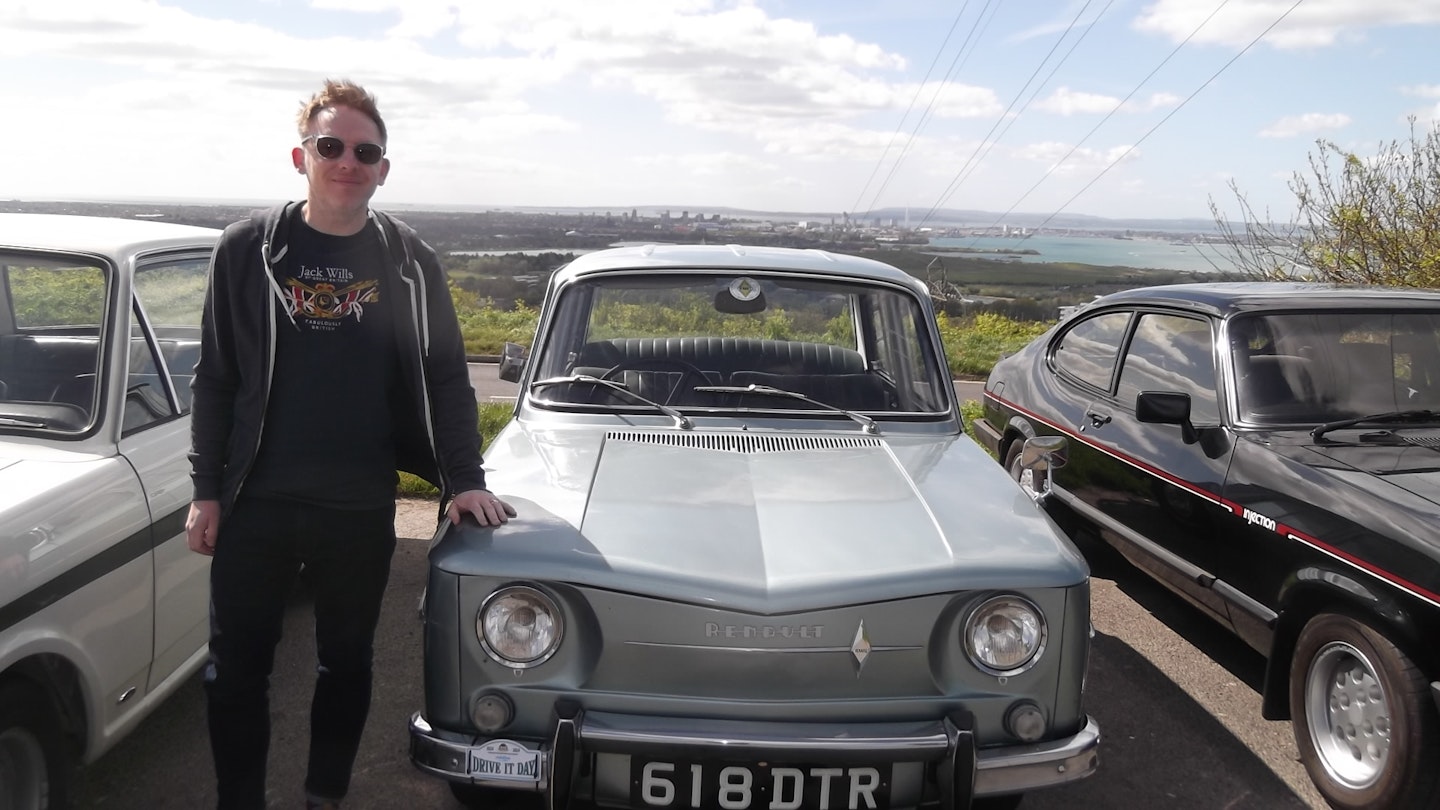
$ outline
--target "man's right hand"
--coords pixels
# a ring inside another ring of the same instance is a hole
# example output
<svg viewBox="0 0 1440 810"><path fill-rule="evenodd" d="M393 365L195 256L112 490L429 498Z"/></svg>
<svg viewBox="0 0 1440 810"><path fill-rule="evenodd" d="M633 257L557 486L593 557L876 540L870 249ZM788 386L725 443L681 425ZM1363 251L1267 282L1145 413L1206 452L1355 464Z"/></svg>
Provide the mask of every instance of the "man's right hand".
<svg viewBox="0 0 1440 810"><path fill-rule="evenodd" d="M193 552L213 557L220 524L220 502L216 500L198 500L192 502L186 522L187 544Z"/></svg>

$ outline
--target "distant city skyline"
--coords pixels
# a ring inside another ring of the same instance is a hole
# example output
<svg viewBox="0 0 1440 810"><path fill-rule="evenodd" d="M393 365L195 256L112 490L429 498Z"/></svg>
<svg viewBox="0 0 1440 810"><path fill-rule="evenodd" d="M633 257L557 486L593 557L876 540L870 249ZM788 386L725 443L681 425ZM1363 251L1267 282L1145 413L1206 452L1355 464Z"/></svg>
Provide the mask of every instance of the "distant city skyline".
<svg viewBox="0 0 1440 810"><path fill-rule="evenodd" d="M1238 220L1233 181L1259 213L1286 222L1293 210L1292 174L1306 174L1319 137L1364 156L1440 119L1440 64L1432 57L1440 0L1039 0L1025 4L834 0L532 0L526 3L456 3L450 0L11 0L0 7L0 99L11 125L0 131L8 165L0 177L0 199L273 200L302 196L303 184L289 164L297 105L327 77L356 79L377 94L390 131L391 174L375 206L599 210L665 206L801 214L909 208L918 226L944 208L1020 216L1032 221L1091 216L1117 220L1210 220L1209 203Z"/></svg>

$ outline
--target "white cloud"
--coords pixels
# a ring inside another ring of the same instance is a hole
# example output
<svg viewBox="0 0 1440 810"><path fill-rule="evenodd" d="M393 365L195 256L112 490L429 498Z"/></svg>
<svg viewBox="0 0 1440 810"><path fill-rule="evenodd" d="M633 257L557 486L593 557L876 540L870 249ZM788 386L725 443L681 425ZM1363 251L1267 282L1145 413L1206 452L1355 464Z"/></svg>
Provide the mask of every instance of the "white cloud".
<svg viewBox="0 0 1440 810"><path fill-rule="evenodd" d="M1258 134L1265 138L1290 138L1319 132L1342 129L1352 122L1351 116L1342 114L1307 113L1307 114L1283 117L1261 130Z"/></svg>
<svg viewBox="0 0 1440 810"><path fill-rule="evenodd" d="M1332 45L1344 37L1360 37L1367 28L1432 24L1440 23L1440 3L1428 0L1306 0L1291 11L1266 37L1264 42L1278 49L1318 48ZM1195 32L1193 42L1239 47L1246 45L1296 4L1293 0L1230 0L1206 22L1216 7L1214 3L1191 0L1157 0L1144 8L1131 24L1138 30L1162 35L1175 42L1181 42Z"/></svg>
<svg viewBox="0 0 1440 810"><path fill-rule="evenodd" d="M1140 101L1130 100L1121 105L1121 100L1117 97L1074 91L1067 87L1060 87L1045 98L1033 105L1035 109L1066 116L1084 114L1101 114L1110 112L1119 106L1120 111L1134 113L1177 106L1180 101L1179 97L1170 93L1155 93Z"/></svg>

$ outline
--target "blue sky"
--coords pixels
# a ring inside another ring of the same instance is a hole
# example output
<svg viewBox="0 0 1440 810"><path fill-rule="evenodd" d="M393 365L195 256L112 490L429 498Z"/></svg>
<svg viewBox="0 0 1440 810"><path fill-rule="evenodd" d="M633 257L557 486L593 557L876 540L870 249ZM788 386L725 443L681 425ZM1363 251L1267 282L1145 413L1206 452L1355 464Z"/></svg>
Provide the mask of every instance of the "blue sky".
<svg viewBox="0 0 1440 810"><path fill-rule="evenodd" d="M290 166L297 105L328 77L356 79L377 94L390 131L391 176L374 203L623 210L659 206L699 213L720 206L772 212L842 212L906 206L914 224L936 208L1209 220L1209 202L1238 215L1232 181L1256 208L1282 223L1292 215L1292 175L1307 172L1319 138L1366 156L1410 135L1410 116L1423 133L1440 120L1439 0L702 0L9 0L0 5L0 144L6 157L0 198L137 198L275 200L304 195L303 181Z"/></svg>

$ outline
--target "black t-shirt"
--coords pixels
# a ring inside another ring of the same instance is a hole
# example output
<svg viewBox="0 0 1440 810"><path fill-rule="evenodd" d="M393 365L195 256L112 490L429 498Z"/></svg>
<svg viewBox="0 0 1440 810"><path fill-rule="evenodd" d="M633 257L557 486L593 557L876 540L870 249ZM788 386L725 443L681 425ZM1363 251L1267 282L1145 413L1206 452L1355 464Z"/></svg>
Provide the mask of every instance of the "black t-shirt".
<svg viewBox="0 0 1440 810"><path fill-rule="evenodd" d="M356 235L340 237L317 232L297 217L284 262L274 270L288 313L278 313L273 377L258 456L243 488L248 496L294 500L335 508L373 508L393 502L397 485L392 413L399 379L392 292L387 280L384 248L373 222Z"/></svg>

